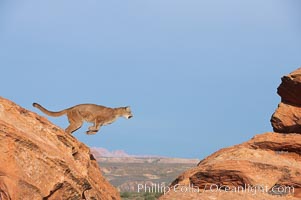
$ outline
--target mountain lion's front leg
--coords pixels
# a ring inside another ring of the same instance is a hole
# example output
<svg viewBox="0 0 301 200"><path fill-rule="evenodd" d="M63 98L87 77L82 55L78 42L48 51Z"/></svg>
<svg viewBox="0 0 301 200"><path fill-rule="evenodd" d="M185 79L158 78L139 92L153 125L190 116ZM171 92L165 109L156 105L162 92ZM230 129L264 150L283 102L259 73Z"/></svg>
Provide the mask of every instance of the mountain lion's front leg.
<svg viewBox="0 0 301 200"><path fill-rule="evenodd" d="M96 134L99 130L102 125L102 124L95 122L94 125L89 127L87 132L85 133L91 135L92 134Z"/></svg>

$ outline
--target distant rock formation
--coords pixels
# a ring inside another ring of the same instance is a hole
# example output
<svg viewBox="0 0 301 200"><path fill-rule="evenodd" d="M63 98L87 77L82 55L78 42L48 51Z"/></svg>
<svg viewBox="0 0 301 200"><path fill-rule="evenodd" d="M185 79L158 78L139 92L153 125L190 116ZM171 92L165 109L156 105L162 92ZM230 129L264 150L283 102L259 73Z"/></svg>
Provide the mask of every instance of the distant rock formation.
<svg viewBox="0 0 301 200"><path fill-rule="evenodd" d="M25 109L6 99L0 97L0 177L0 200L65 200L69 199L78 200L88 199L101 200L116 200L120 199L118 191L105 180L101 173L97 163L87 146L75 139L72 135L68 135L62 130L56 126L50 123L47 119Z"/></svg>
<svg viewBox="0 0 301 200"><path fill-rule="evenodd" d="M99 147L91 147L91 151L95 157L96 158L102 159L105 158L168 158L164 156L154 155L137 155L129 154L123 150L116 150L110 151L105 148Z"/></svg>
<svg viewBox="0 0 301 200"><path fill-rule="evenodd" d="M132 157L132 156L127 154L125 151L121 150L110 151L104 148L98 147L93 147L92 146L91 151L95 157L95 158L102 157L118 158L123 157Z"/></svg>
<svg viewBox="0 0 301 200"><path fill-rule="evenodd" d="M218 200L263 200L297 200L301 198L301 133L301 126L299 125L301 117L301 68L282 78L282 82L278 89L278 93L282 99L278 108L272 117L271 121L275 132L271 132L257 135L247 142L227 148L222 149L209 156L200 162L197 167L187 171L181 175L174 181L170 187L170 192L162 196L161 200L177 199L188 200L194 199L211 200L213 199Z"/></svg>

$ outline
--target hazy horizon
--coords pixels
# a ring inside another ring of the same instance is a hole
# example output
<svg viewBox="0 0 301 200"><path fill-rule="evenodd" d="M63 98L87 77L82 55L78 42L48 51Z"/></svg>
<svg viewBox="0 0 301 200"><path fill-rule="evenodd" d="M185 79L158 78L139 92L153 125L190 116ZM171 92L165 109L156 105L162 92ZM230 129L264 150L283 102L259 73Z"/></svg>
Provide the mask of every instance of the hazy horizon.
<svg viewBox="0 0 301 200"><path fill-rule="evenodd" d="M110 125L102 127L96 135L85 135L88 123L72 135L91 147L102 147L111 151L120 149L134 155L159 155L171 157L203 158L220 149L249 140L256 134L271 131L270 118L280 101L276 91L282 76L291 72L301 66L300 58L301 46L301 19L299 10L301 2L297 0L269 0L265 1L253 0L246 1L232 0L225 1L199 0L181 1L177 0L113 1L47 1L30 0L22 2L13 0L0 2L0 37L1 95L32 111L44 116L41 112L32 106L32 102L37 102L50 110L56 111L82 103L94 103L110 107L131 106L134 117L128 120L122 118ZM64 129L69 125L66 117L55 118L46 116L50 121Z"/></svg>

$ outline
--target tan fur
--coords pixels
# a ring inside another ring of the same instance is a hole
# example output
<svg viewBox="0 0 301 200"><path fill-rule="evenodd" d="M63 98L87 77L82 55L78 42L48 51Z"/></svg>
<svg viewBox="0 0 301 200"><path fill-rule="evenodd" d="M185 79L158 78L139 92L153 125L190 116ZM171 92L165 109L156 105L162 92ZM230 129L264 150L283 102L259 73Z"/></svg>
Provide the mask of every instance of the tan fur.
<svg viewBox="0 0 301 200"><path fill-rule="evenodd" d="M61 116L67 113L68 120L70 124L65 130L69 135L81 127L84 121L93 123L93 126L90 126L88 131L85 133L90 134L95 134L99 130L101 126L105 125L110 124L115 121L119 117L124 117L128 119L134 115L132 115L130 107L111 108L99 105L91 104L82 104L74 106L73 107L56 112L50 111L46 109L37 103L33 103L33 106L37 108L47 115L55 117Z"/></svg>

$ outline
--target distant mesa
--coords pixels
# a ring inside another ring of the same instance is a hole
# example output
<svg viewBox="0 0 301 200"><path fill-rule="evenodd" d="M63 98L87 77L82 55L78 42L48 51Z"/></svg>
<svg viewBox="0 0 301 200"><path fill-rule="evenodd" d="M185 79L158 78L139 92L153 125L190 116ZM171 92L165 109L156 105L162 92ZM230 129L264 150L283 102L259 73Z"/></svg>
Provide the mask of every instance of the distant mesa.
<svg viewBox="0 0 301 200"><path fill-rule="evenodd" d="M97 157L133 157L133 156L126 153L125 151L121 150L110 151L104 148L98 147L92 147L91 150L94 156Z"/></svg>
<svg viewBox="0 0 301 200"><path fill-rule="evenodd" d="M166 156L150 155L134 155L126 153L124 150L116 150L110 151L105 148L101 147L91 147L91 150L95 156L100 157L108 157L115 158L132 157L138 157L145 158L150 157L163 158Z"/></svg>
<svg viewBox="0 0 301 200"><path fill-rule="evenodd" d="M110 151L104 148L100 147L92 147L91 150L92 153L98 162L106 161L118 163L118 162L137 163L146 163L144 162L151 163L160 163L165 164L170 163L174 163L181 164L179 163L188 164L194 164L199 162L199 159L183 158L172 158L163 156L153 155L132 155L128 154L123 150L118 150Z"/></svg>
<svg viewBox="0 0 301 200"><path fill-rule="evenodd" d="M161 197L161 200L177 199L186 200L196 199L209 200L213 199L218 200L238 200L242 199L247 200L301 200L301 95L301 67L295 71L283 77L282 82L278 88L278 93L281 97L281 101L275 112L272 116L271 121L274 132L270 132L257 135L247 142L237 145L219 150L201 161L198 166L187 171L174 180L170 187L176 187L176 189ZM199 188L199 192L194 192L193 188Z"/></svg>

